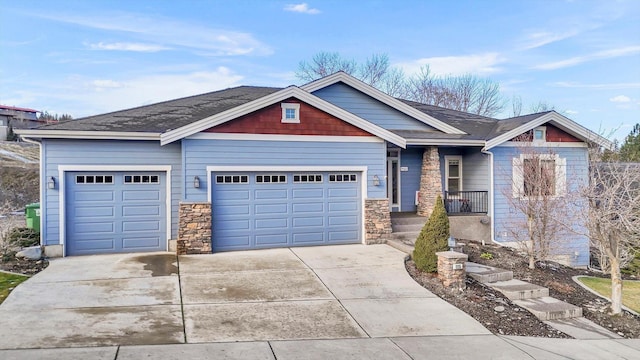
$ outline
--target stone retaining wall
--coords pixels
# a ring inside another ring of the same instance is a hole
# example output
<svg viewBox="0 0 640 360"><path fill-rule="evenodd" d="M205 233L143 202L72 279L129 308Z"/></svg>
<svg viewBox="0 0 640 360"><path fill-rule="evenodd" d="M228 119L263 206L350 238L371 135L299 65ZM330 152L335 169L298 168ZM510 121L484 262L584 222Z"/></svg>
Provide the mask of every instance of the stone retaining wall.
<svg viewBox="0 0 640 360"><path fill-rule="evenodd" d="M376 244L385 243L389 235L392 231L391 224L389 203L389 199L365 199L365 240L365 244Z"/></svg>
<svg viewBox="0 0 640 360"><path fill-rule="evenodd" d="M211 204L208 202L181 202L179 205L179 224L177 246L177 254L181 255L188 254L195 254L212 253L212 248L211 244L212 236L212 217Z"/></svg>

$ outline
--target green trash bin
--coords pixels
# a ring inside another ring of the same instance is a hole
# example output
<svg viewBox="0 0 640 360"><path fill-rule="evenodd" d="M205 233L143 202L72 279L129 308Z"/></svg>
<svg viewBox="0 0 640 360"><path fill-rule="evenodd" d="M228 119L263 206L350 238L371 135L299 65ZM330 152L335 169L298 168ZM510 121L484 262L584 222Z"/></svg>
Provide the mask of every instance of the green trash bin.
<svg viewBox="0 0 640 360"><path fill-rule="evenodd" d="M31 229L39 233L40 231L40 203L34 203L26 205L25 210L26 222L27 228Z"/></svg>

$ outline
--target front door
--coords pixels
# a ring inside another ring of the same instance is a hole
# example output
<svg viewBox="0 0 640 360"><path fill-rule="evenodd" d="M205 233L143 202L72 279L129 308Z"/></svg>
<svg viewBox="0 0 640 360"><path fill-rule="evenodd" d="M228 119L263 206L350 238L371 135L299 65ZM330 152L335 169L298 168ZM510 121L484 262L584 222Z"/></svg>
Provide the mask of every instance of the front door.
<svg viewBox="0 0 640 360"><path fill-rule="evenodd" d="M400 212L400 177L399 154L399 149L388 149L387 154L387 189L390 206L390 211L395 212Z"/></svg>

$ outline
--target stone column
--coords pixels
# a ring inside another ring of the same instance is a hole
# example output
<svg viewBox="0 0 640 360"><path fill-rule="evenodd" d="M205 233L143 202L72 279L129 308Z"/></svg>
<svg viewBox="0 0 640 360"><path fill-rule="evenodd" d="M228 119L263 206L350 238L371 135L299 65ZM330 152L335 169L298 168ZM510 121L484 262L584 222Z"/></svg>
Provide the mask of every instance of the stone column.
<svg viewBox="0 0 640 360"><path fill-rule="evenodd" d="M425 148L423 155L422 161L420 185L419 189L420 193L417 209L417 215L422 216L429 217L433 209L437 196L442 194L442 185L439 154L437 146L430 146Z"/></svg>
<svg viewBox="0 0 640 360"><path fill-rule="evenodd" d="M376 244L385 243L390 233L392 232L390 215L389 200L385 198L386 199L365 199L365 233L365 244Z"/></svg>
<svg viewBox="0 0 640 360"><path fill-rule="evenodd" d="M437 267L438 277L443 283L444 287L453 287L463 291L466 287L465 283L466 273L465 264L468 259L468 255L453 251L446 251L444 252L437 252Z"/></svg>
<svg viewBox="0 0 640 360"><path fill-rule="evenodd" d="M212 248L211 244L212 238L212 219L211 204L208 202L181 202L179 205L179 224L177 246L177 255L212 253Z"/></svg>

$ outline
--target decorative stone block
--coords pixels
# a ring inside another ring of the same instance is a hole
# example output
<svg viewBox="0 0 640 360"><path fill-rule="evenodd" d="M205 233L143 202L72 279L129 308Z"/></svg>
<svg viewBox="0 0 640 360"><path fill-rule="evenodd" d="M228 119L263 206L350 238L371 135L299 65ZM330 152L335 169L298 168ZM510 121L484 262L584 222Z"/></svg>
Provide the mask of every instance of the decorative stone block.
<svg viewBox="0 0 640 360"><path fill-rule="evenodd" d="M365 244L376 244L385 243L390 233L392 232L390 215L389 200L385 198L386 199L365 199Z"/></svg>
<svg viewBox="0 0 640 360"><path fill-rule="evenodd" d="M442 184L440 166L439 152L437 146L430 146L425 148L422 160L420 186L419 191L420 193L417 208L417 215L422 216L429 217L433 209L437 196L442 194Z"/></svg>
<svg viewBox="0 0 640 360"><path fill-rule="evenodd" d="M469 255L453 251L447 251L443 252L437 252L437 267L438 277L442 282L445 287L452 287L463 291L466 287L465 283L466 273L465 264L468 260L468 256Z"/></svg>
<svg viewBox="0 0 640 360"><path fill-rule="evenodd" d="M179 205L179 225L176 249L178 255L212 253L212 219L211 204L208 202L181 202Z"/></svg>

